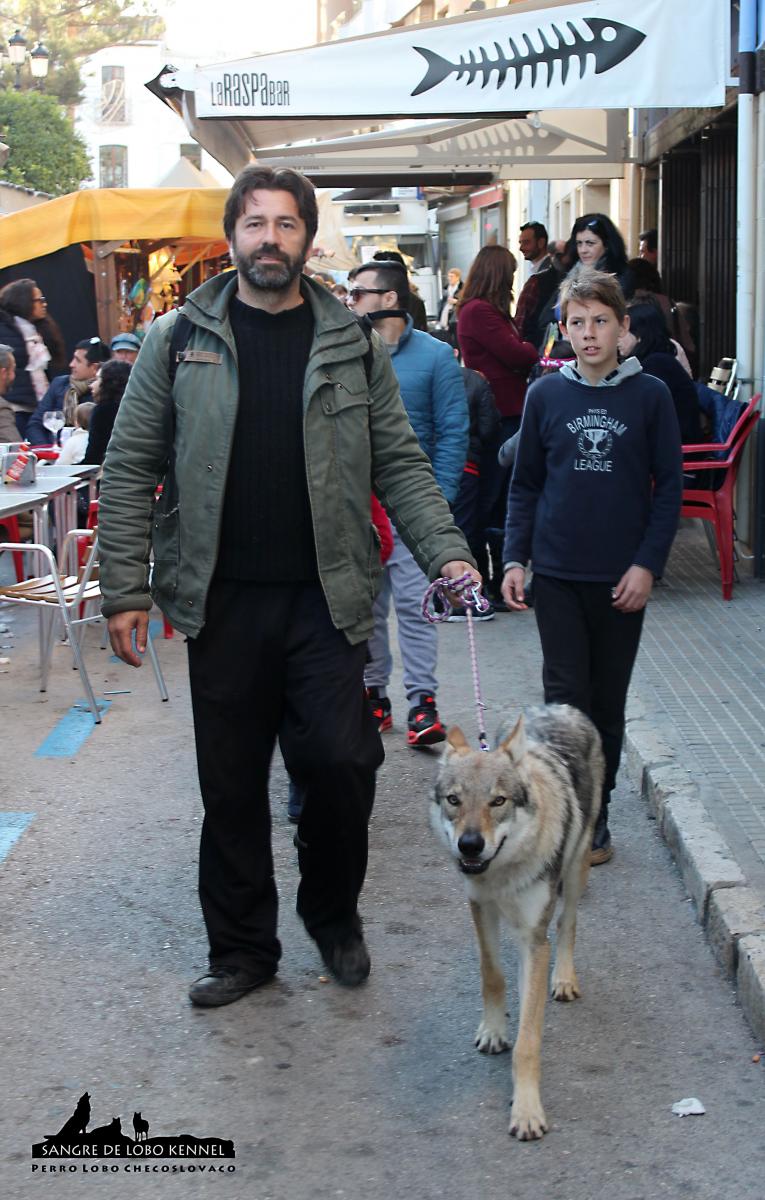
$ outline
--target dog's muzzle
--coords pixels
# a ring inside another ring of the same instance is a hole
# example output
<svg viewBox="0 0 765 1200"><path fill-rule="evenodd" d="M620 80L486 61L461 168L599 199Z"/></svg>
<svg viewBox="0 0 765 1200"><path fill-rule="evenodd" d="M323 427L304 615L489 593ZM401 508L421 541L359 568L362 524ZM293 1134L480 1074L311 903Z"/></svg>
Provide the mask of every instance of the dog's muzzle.
<svg viewBox="0 0 765 1200"><path fill-rule="evenodd" d="M484 873L496 857L505 841L504 836L491 857L483 858L481 856L485 849L485 840L479 832L466 832L459 839L457 845L460 855L458 862L459 869L465 874L476 875Z"/></svg>

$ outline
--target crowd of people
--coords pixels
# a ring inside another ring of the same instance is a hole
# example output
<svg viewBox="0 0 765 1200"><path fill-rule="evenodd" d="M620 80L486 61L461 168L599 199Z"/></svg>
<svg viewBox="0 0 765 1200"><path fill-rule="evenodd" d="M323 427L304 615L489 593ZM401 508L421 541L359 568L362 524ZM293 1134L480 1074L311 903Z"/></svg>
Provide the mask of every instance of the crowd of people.
<svg viewBox="0 0 765 1200"><path fill-rule="evenodd" d="M590 715L602 737L608 770L591 862L606 862L612 853L607 809L619 765L626 698L646 603L671 547L682 493L681 440L700 441L698 398L691 373L696 351L686 323L661 288L654 231L647 231L633 260L612 220L599 212L578 217L567 242L551 244L541 222L523 224L518 248L532 270L515 303L516 257L502 244L483 246L465 274L452 267L431 325L399 251L381 250L338 284L305 273L319 217L312 185L292 171L250 166L237 177L226 204L223 227L235 270L209 280L152 325L142 344L130 333L78 341L66 372L61 337L35 282L26 279L0 289L0 420L36 445L52 442L43 414L60 409L71 433L62 452L67 461L104 462L100 512L101 586L114 652L139 667L153 601L187 637L197 758L204 809L199 872L200 898L210 944L210 970L189 989L193 1004L227 1005L275 976L281 952L270 842L268 775L277 738L291 781L290 804L301 875L296 906L331 975L347 987L361 984L371 969L358 903L366 866L367 828L383 751L379 735L394 727L389 614L393 606L404 673L406 742L414 748L435 745L447 736L438 706L437 635L419 608L429 580L469 578L492 602L483 619L533 606L541 635L545 700L573 704ZM449 619L466 618L458 596Z"/></svg>

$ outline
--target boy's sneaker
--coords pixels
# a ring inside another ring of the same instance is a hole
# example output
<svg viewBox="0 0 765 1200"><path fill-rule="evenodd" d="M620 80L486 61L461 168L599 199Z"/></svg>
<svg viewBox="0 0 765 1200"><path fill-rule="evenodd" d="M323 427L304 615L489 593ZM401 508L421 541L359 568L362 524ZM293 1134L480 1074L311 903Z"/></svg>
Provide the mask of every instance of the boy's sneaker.
<svg viewBox="0 0 765 1200"><path fill-rule="evenodd" d="M382 733L391 729L393 724L391 702L389 698L385 696L380 696L378 688L372 687L365 690L372 714L378 724L378 731Z"/></svg>
<svg viewBox="0 0 765 1200"><path fill-rule="evenodd" d="M407 741L410 746L415 747L431 745L445 740L446 734L438 714L434 696L423 692L420 696L420 703L410 709L408 716L408 726Z"/></svg>
<svg viewBox="0 0 765 1200"><path fill-rule="evenodd" d="M466 609L461 606L455 606L447 619L447 623L452 622L467 622L467 618ZM483 612L473 611L473 618L475 622L488 621L494 619L495 615L495 610L493 601L487 610Z"/></svg>

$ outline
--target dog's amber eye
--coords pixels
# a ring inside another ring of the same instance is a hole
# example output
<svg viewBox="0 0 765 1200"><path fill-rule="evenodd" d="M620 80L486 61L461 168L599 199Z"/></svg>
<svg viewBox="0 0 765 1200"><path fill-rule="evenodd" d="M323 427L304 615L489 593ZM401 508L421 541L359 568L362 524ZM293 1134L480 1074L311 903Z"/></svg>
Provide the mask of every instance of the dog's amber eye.
<svg viewBox="0 0 765 1200"><path fill-rule="evenodd" d="M454 794L450 794L446 796L446 802L452 807L459 807L461 803L459 797Z"/></svg>
<svg viewBox="0 0 765 1200"><path fill-rule="evenodd" d="M508 799L503 795L498 795L493 798L490 802L490 807L500 807L506 804Z"/></svg>

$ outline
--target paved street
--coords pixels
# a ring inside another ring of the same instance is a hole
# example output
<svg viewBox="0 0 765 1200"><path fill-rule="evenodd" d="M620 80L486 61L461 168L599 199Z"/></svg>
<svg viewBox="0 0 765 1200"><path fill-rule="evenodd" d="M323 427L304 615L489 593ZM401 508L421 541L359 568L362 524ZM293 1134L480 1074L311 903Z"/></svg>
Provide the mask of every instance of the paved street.
<svg viewBox="0 0 765 1200"><path fill-rule="evenodd" d="M486 1060L471 1047L480 1007L476 952L460 881L429 832L426 817L435 757L403 745L404 702L398 684L392 691L396 728L389 736L372 826L370 870L363 906L374 966L368 986L347 992L323 980L319 958L293 915L297 861L285 815L286 781L280 764L274 769L273 812L284 956L278 982L223 1011L195 1011L186 1000L186 984L205 967L205 942L195 894L196 849L200 819L182 638L157 643L170 685L171 703L160 704L148 666L137 673L110 661L93 631L87 653L97 691L127 688L75 754L37 758L34 753L72 704L78 687L62 649L47 698L34 689L34 624L17 616L8 671L0 677L4 738L4 811L35 815L0 864L2 903L3 1166L0 1193L14 1200L45 1194L84 1195L93 1184L81 1169L44 1180L31 1172L30 1146L61 1127L83 1092L90 1092L93 1127L119 1117L129 1135L135 1110L150 1123L150 1136L185 1133L234 1139L237 1169L217 1182L235 1200L382 1200L399 1191L419 1197L650 1200L655 1197L763 1200L764 1064L751 1061L759 1047L738 1006L733 985L715 962L671 856L626 775L612 811L616 858L594 872L581 908L577 959L585 997L571 1006L548 1004L543 1057L543 1097L552 1130L541 1144L519 1145L506 1135L511 1092L509 1055ZM539 696L539 656L533 615L501 617L477 629L488 724ZM441 697L444 715L476 737L464 626L442 628ZM189 1175L119 1172L100 1184L113 1196L143 1199L189 1187ZM652 604L636 699L645 702L660 648L662 623L679 590L670 568L667 587ZM761 604L758 585L748 583L731 606L709 604L718 621ZM707 1115L681 1119L670 1112L673 1102L692 1095L703 1101ZM736 671L760 669L744 647ZM515 985L510 992L511 1030L518 1004ZM505 961L513 978L515 956L508 945Z"/></svg>

